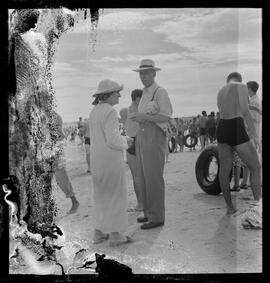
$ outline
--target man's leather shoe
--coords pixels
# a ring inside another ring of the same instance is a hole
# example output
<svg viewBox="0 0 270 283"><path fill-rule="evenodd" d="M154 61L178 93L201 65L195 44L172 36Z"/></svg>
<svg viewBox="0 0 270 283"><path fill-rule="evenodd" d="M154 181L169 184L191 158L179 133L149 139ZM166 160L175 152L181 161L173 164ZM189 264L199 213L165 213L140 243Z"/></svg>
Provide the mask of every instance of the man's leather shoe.
<svg viewBox="0 0 270 283"><path fill-rule="evenodd" d="M149 229L161 226L165 225L164 224L164 222L146 222L148 223L143 223L145 224L141 225L141 229Z"/></svg>
<svg viewBox="0 0 270 283"><path fill-rule="evenodd" d="M148 221L148 218L146 217L138 217L137 220L138 223L143 223Z"/></svg>

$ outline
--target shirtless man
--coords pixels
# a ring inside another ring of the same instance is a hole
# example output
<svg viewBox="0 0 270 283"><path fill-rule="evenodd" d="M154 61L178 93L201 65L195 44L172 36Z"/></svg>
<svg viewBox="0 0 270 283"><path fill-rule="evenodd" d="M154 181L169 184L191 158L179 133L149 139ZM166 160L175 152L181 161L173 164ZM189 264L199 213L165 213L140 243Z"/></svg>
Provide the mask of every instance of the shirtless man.
<svg viewBox="0 0 270 283"><path fill-rule="evenodd" d="M230 185L230 174L233 162L233 150L236 151L241 159L247 166L250 170L251 174L251 186L254 198L257 201L261 200L261 167L254 144L257 145L259 141L249 108L248 101L248 90L246 85L242 83L242 78L240 74L236 72L233 72L227 78L227 84L219 91L217 99L217 104L220 114L220 119L217 130L218 151L219 155L220 165L219 181L227 207L227 214L232 214L236 212L236 209L231 200ZM247 135L244 122L246 122L250 136Z"/></svg>

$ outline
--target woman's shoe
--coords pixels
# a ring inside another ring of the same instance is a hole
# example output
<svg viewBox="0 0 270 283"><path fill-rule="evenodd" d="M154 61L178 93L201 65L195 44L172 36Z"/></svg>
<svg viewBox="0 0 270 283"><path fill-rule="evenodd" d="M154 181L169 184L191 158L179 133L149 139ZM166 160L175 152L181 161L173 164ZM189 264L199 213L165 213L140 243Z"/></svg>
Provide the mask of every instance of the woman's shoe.
<svg viewBox="0 0 270 283"><path fill-rule="evenodd" d="M128 237L130 236L125 236L125 240L119 240L111 241L109 244L110 247L114 247L129 243L133 242L132 238Z"/></svg>
<svg viewBox="0 0 270 283"><path fill-rule="evenodd" d="M93 244L98 244L103 242L109 239L109 234L105 234L101 236L101 237L94 240L93 239Z"/></svg>

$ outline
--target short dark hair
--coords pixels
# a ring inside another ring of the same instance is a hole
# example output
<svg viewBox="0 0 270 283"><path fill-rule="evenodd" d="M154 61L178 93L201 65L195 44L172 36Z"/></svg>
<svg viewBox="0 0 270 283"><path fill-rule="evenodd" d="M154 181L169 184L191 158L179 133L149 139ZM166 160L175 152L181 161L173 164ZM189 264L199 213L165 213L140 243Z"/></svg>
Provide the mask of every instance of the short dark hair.
<svg viewBox="0 0 270 283"><path fill-rule="evenodd" d="M227 83L233 78L237 80L238 82L242 82L242 77L240 73L236 72L233 72L229 74L227 78Z"/></svg>
<svg viewBox="0 0 270 283"><path fill-rule="evenodd" d="M207 114L205 110L203 110L202 113L202 115L206 115Z"/></svg>
<svg viewBox="0 0 270 283"><path fill-rule="evenodd" d="M100 104L98 103L101 101L105 101L115 92L110 92L108 93L102 93L97 95L95 99L92 103L94 105Z"/></svg>
<svg viewBox="0 0 270 283"><path fill-rule="evenodd" d="M131 93L132 102L133 101L135 101L138 97L141 98L142 96L143 91L140 89L134 89Z"/></svg>
<svg viewBox="0 0 270 283"><path fill-rule="evenodd" d="M115 92L110 92L108 93L103 93L99 95L98 94L99 101L105 101Z"/></svg>
<svg viewBox="0 0 270 283"><path fill-rule="evenodd" d="M259 84L255 81L250 81L246 83L247 87L250 89L255 93L256 93L259 87Z"/></svg>

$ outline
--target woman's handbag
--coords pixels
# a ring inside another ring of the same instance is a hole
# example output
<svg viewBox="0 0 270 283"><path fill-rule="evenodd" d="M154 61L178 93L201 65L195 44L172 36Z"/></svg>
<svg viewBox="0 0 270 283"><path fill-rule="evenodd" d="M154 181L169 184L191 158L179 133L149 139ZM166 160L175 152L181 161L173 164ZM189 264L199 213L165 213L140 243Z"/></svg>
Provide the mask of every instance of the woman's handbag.
<svg viewBox="0 0 270 283"><path fill-rule="evenodd" d="M133 155L136 155L135 145L136 137L131 137L133 140L132 146L127 149L127 152Z"/></svg>

